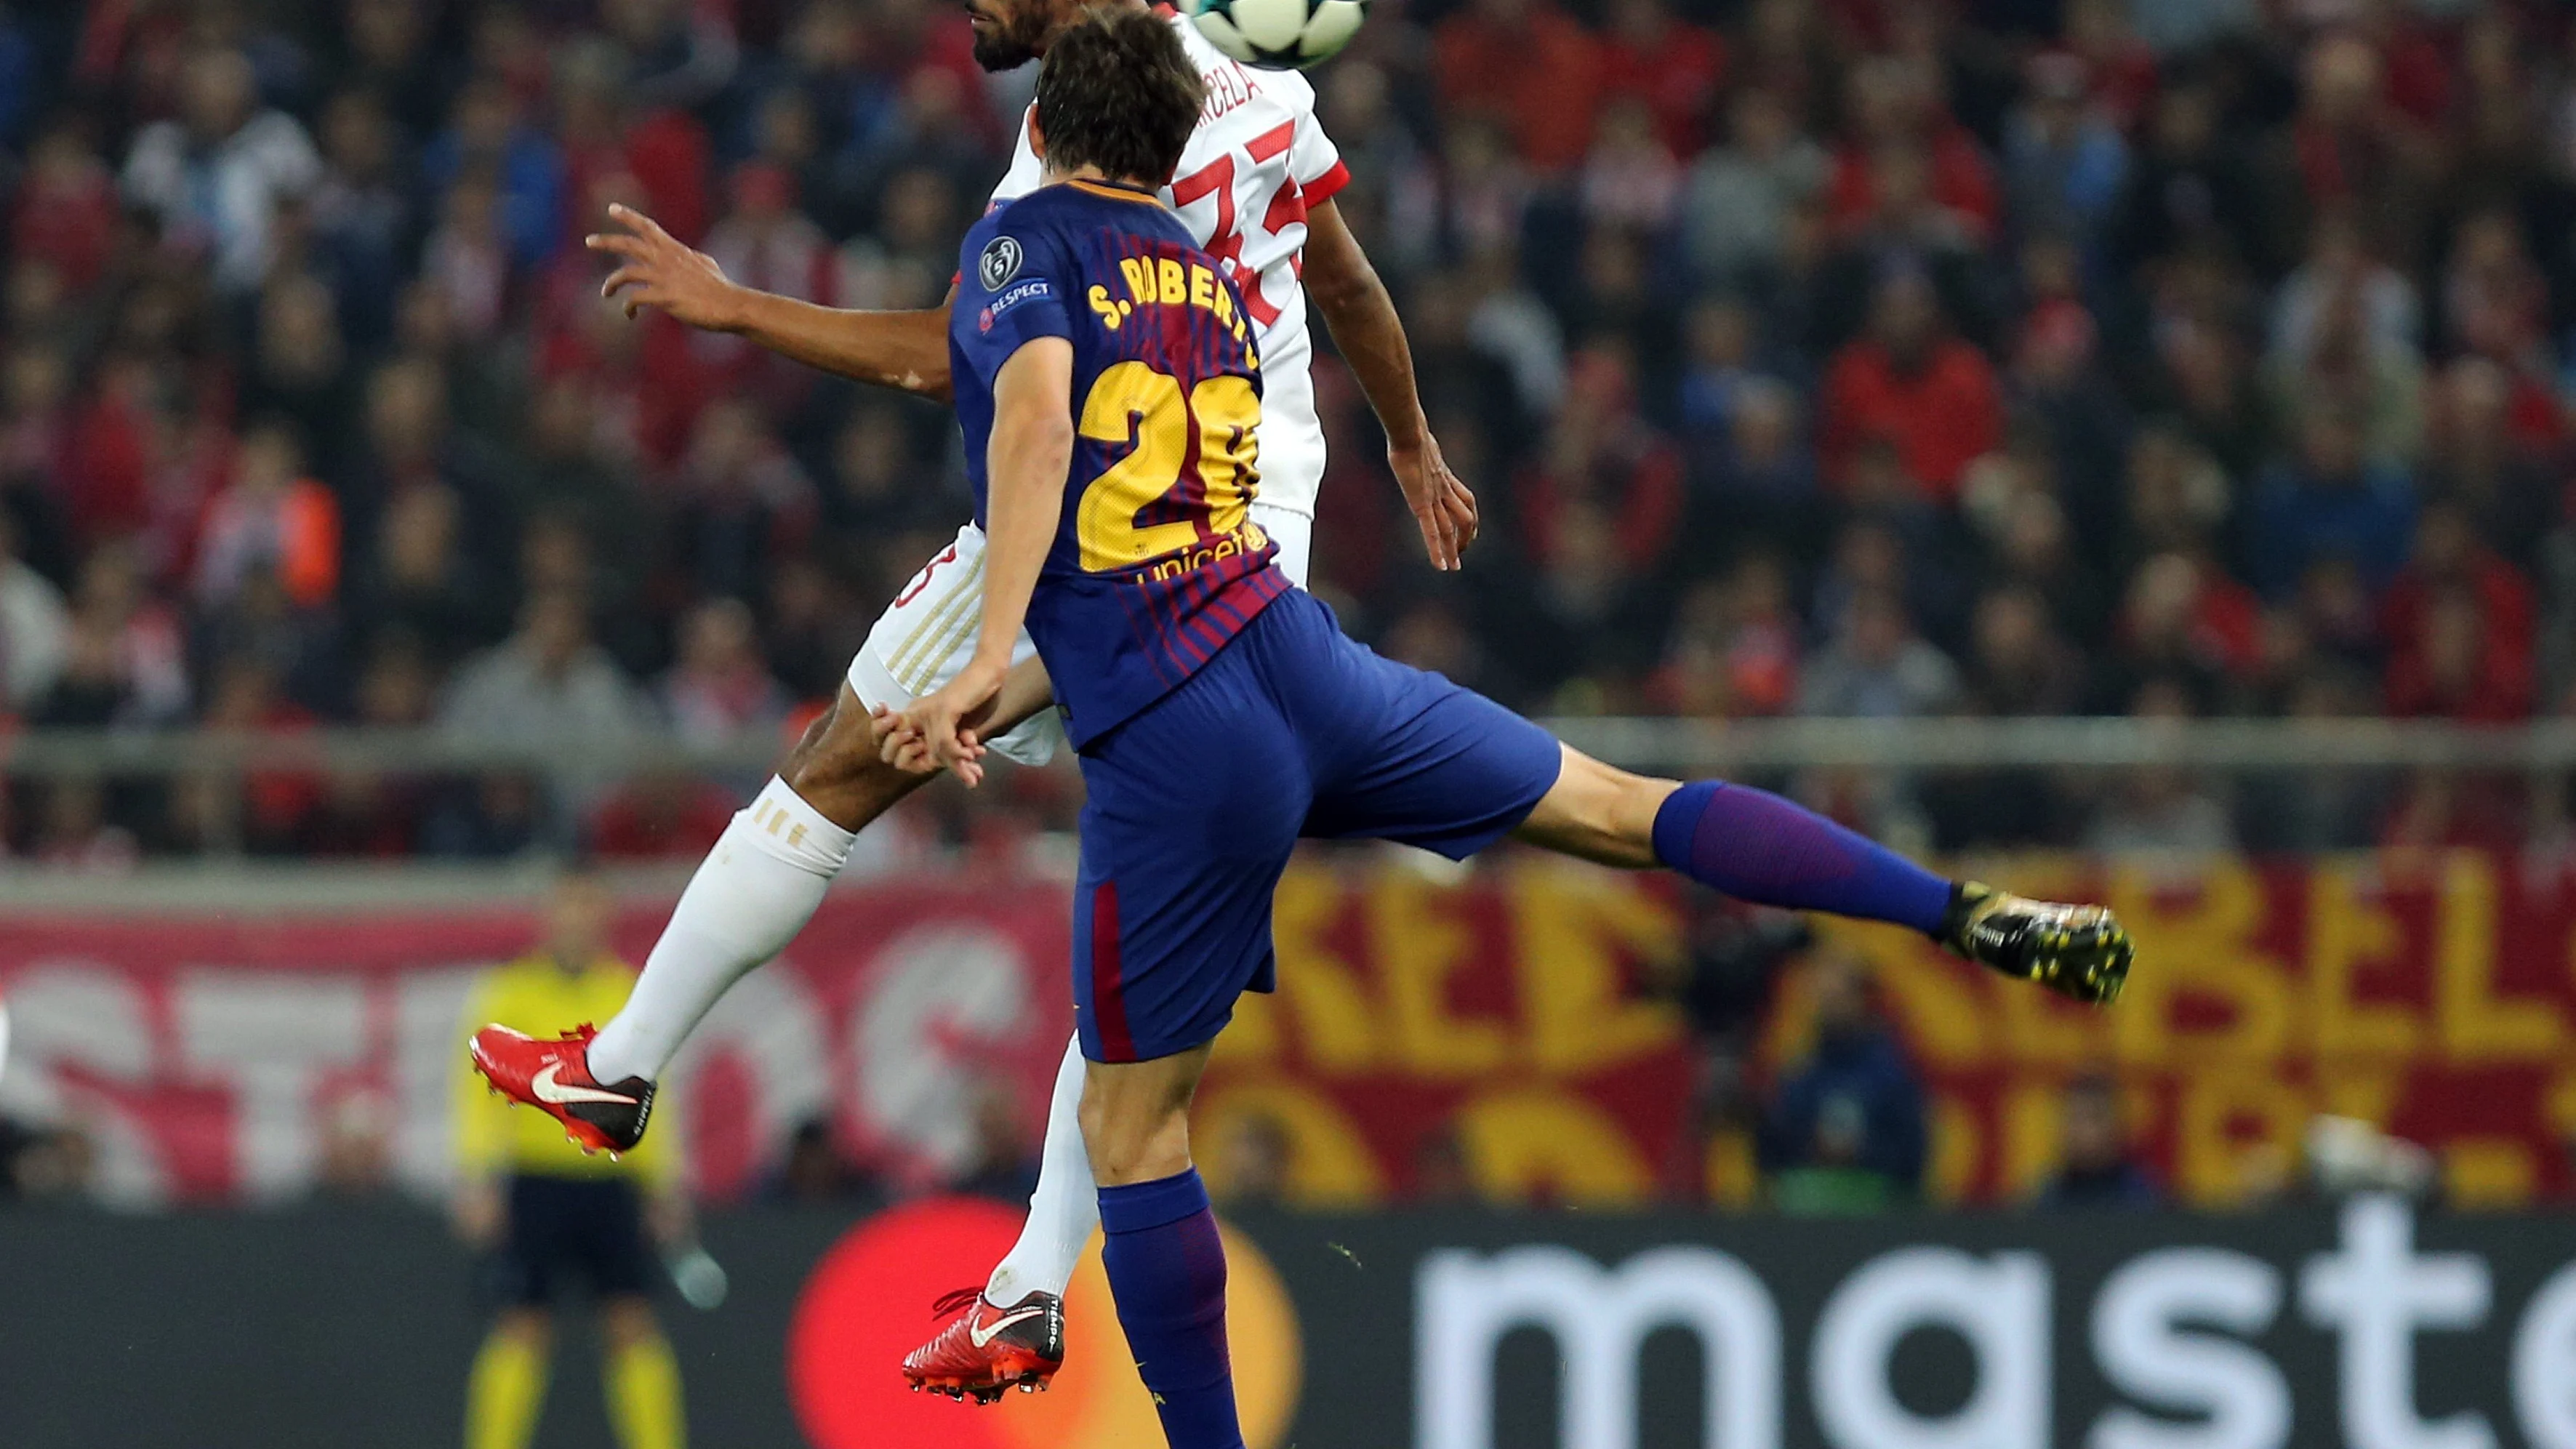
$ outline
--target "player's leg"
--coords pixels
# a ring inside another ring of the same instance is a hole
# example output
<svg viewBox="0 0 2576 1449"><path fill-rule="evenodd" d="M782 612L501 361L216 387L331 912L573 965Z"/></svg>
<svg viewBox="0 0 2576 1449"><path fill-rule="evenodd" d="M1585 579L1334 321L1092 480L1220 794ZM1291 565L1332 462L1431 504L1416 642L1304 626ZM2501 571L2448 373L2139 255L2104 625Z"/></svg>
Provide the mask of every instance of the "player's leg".
<svg viewBox="0 0 2576 1449"><path fill-rule="evenodd" d="M576 1258L597 1303L603 1401L621 1449L682 1449L686 1437L681 1378L677 1360L659 1325L649 1294L660 1276L647 1237L641 1193L631 1179L615 1178L567 1183L567 1257Z"/></svg>
<svg viewBox="0 0 2576 1449"><path fill-rule="evenodd" d="M516 1175L506 1183L500 1244L486 1263L501 1307L476 1354L467 1381L465 1449L528 1449L541 1413L549 1375L552 1342L550 1308L560 1274L555 1227L560 1216L552 1182Z"/></svg>
<svg viewBox="0 0 2576 1449"><path fill-rule="evenodd" d="M911 580L873 626L828 714L806 733L784 770L734 822L684 894L624 1010L601 1031L589 1054L593 1072L608 1079L657 1077L694 1025L737 978L784 949L810 918L848 855L854 834L927 780L881 761L870 716L876 706L899 708L951 678L971 653L982 600L984 535L968 527ZM995 750L1022 763L1045 764L1062 736L1051 712L1040 711L994 738ZM1021 656L1035 653L1024 637Z"/></svg>
<svg viewBox="0 0 2576 1449"><path fill-rule="evenodd" d="M1766 791L1720 781L1677 782L1631 774L1561 745L1562 763L1556 782L1514 833L1520 839L1603 864L1629 868L1666 867L1743 901L1910 926L1969 959L2089 1002L2108 1003L2125 982L2133 949L2125 931L2105 909L2027 900L1976 883L1946 879L1828 819Z"/></svg>
<svg viewBox="0 0 2576 1449"><path fill-rule="evenodd" d="M527 1449L533 1438L546 1392L551 1346L551 1322L543 1308L517 1307L500 1312L479 1348L468 1376L465 1449Z"/></svg>
<svg viewBox="0 0 2576 1449"><path fill-rule="evenodd" d="M1323 777L1308 833L1393 839L1463 859L1506 835L1602 864L1635 869L1664 866L1747 902L1909 925L1970 959L2087 1001L2108 1002L2126 977L2132 946L2116 919L2100 908L2029 901L1971 882L1951 882L1792 802L1750 787L1712 781L1685 784L1616 770L1562 745L1538 726L1449 681L1388 661L1336 633L1330 673L1299 694L1309 732L1334 739L1337 762Z"/></svg>
<svg viewBox="0 0 2576 1449"><path fill-rule="evenodd" d="M1084 755L1086 802L1074 932L1077 1020L1088 1069L1080 1122L1098 1189L1104 1265L1127 1338L1172 1449L1242 1449L1225 1334L1225 1260L1206 1190L1190 1160L1187 1110L1212 1046L1245 988L1269 990L1276 967L1270 939L1273 896L1311 802L1309 756L1279 700L1301 686L1298 621L1312 601L1294 592L1271 606L1198 676Z"/></svg>
<svg viewBox="0 0 2576 1449"><path fill-rule="evenodd" d="M1190 1161L1186 1112L1209 1052L1242 991L1272 987L1271 901L1312 800L1309 758L1279 700L1296 687L1298 592L1276 601L1198 675L1084 754L1086 801L1075 919L1075 1000L1087 1075L1081 1123L1098 1188L1104 1267L1132 1350L1173 1449L1242 1449L1225 1335L1225 1259L1206 1191Z"/></svg>
<svg viewBox="0 0 2576 1449"><path fill-rule="evenodd" d="M600 1308L603 1395L620 1449L683 1449L686 1439L681 1379L678 1364L648 1298L640 1294L628 1293L603 1298Z"/></svg>
<svg viewBox="0 0 2576 1449"><path fill-rule="evenodd" d="M594 1035L579 1030L549 1041L489 1027L474 1039L474 1060L503 1094L557 1116L586 1147L615 1151L634 1145L648 1123L653 1085L687 1036L734 981L784 948L810 919L847 857L856 832L926 781L880 760L870 716L874 706L898 707L949 678L971 650L981 596L982 535L970 528L919 573L877 622L829 711L807 730L782 771L730 825L686 888L623 1010ZM1029 764L1049 759L1061 734L1050 712L1039 711L993 740L997 751Z"/></svg>
<svg viewBox="0 0 2576 1449"><path fill-rule="evenodd" d="M1305 812L1307 783L1296 743L1250 675L1259 620L1207 669L1100 742L1081 758L1087 790L1073 924L1075 1001L1082 1058L1126 1062L1172 1056L1202 1046L1218 1035L1243 989L1270 989L1270 899ZM1007 1289L988 1288L902 1365L917 1387L989 1400L1011 1385L1040 1388L1062 1362L1060 1293L1092 1228L1106 1221L1106 1204L1096 1190L1079 1114L1087 1074L1080 1061L1059 1072L1038 1194L1012 1265L1027 1258L1032 1237L1050 1234L1039 1270L1013 1268ZM1050 1194L1077 1181L1091 1200Z"/></svg>
<svg viewBox="0 0 2576 1449"><path fill-rule="evenodd" d="M810 726L782 768L747 809L739 811L690 881L650 954L625 1007L601 1029L588 1051L588 1070L602 1082L657 1079L689 1033L737 978L783 950L806 925L847 858L856 833L925 781L879 759L869 708L845 682L829 709Z"/></svg>
<svg viewBox="0 0 2576 1449"><path fill-rule="evenodd" d="M1103 1259L1122 1327L1172 1449L1242 1449L1225 1325L1226 1262L1208 1194L1190 1159L1187 1110L1212 1048L1210 1044L1149 1061L1091 1064L1082 1109L1083 1126L1096 1176L1104 1238Z"/></svg>
<svg viewBox="0 0 2576 1449"><path fill-rule="evenodd" d="M925 780L879 761L868 710L845 685L838 699L807 731L783 768L748 808L737 813L688 884L620 1012L595 1033L586 1023L552 1038L532 1037L498 1023L476 1032L469 1049L476 1066L502 1095L555 1115L584 1150L624 1151L639 1141L649 1122L655 1082L688 1034L734 981L784 948L810 919L848 854L856 828L897 801Z"/></svg>
<svg viewBox="0 0 2576 1449"><path fill-rule="evenodd" d="M1068 1044L1051 1095L1039 1177L1021 1235L988 1277L981 1302L999 1306L997 1317L1028 1303L1053 1304L1059 1301L1100 1218L1095 1184L1078 1119L1086 1075L1078 1039ZM1302 588L1306 582L1313 520L1306 515L1255 501L1250 514L1277 548L1276 565ZM1291 472L1320 473L1320 439L1309 462L1284 447L1265 454L1264 475L1294 483ZM1303 495L1311 498L1313 479L1309 477Z"/></svg>
<svg viewBox="0 0 2576 1449"><path fill-rule="evenodd" d="M1033 1295L1059 1300L1099 1219L1095 1180L1078 1119L1087 1076L1078 1038L1072 1038L1060 1062L1051 1091L1038 1177L1020 1236L988 1278L983 1298L994 1305L1021 1305Z"/></svg>

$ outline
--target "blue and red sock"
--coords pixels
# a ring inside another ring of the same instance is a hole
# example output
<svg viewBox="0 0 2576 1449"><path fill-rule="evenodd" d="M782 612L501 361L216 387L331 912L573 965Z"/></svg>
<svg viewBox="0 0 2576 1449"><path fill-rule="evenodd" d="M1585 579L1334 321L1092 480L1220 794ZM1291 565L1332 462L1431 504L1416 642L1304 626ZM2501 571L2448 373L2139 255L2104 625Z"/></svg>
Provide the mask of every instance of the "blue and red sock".
<svg viewBox="0 0 2576 1449"><path fill-rule="evenodd" d="M1653 827L1654 854L1665 866L1720 891L1751 903L1898 923L1937 936L1953 897L1951 883L1848 829L1771 793L1725 782L1703 781L1684 785L1664 800Z"/></svg>
<svg viewBox="0 0 2576 1449"><path fill-rule="evenodd" d="M1209 1197L1197 1172L1192 1168L1176 1176L1138 1184L1102 1187L1098 1195L1104 1241L1103 1260L1121 1323L1145 1386L1152 1392L1170 1449L1244 1449L1233 1390L1225 1322L1226 1263Z"/></svg>

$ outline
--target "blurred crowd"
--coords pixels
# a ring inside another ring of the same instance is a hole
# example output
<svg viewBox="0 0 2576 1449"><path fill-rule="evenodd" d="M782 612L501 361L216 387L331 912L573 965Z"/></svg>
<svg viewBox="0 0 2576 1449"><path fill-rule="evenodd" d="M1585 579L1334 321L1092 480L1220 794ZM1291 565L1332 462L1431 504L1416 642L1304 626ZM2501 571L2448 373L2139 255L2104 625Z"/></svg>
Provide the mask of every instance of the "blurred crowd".
<svg viewBox="0 0 2576 1449"><path fill-rule="evenodd" d="M1535 710L1724 716L2389 715L2498 725L2576 705L2576 537L2565 508L2576 426L2576 29L2561 6L2494 0L1381 0L1355 46L1312 77L1354 182L1338 199L1407 317L1434 431L1485 502L1486 535L1460 578L1423 566L1358 390L1329 354L1316 367L1333 460L1317 536L1315 582L1380 647ZM637 205L750 284L847 307L934 306L1004 156L1031 77L980 72L954 6L898 0L0 0L0 713L27 725L291 732L330 722L445 726L483 736L718 739L783 728L830 690L877 609L968 511L948 417L596 299L602 265L578 243L612 200ZM665 779L553 792L528 779L341 780L280 773L237 781L61 781L0 792L12 852L89 865L219 845L279 853L495 855L578 835L607 855L691 854L722 824L740 783ZM2187 774L2146 772L2107 790L2042 778L1875 786L1841 811L1957 847L2003 840L2203 848L2497 839L2520 830L2517 801L2456 783L2226 799Z"/></svg>

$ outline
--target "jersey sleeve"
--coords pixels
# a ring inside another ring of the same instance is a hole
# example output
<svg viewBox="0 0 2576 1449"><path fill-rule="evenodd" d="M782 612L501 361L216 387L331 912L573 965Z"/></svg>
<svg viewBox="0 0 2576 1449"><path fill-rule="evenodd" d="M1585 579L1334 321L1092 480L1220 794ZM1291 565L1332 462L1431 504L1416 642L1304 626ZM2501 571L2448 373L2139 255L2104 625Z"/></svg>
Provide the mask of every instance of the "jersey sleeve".
<svg viewBox="0 0 2576 1449"><path fill-rule="evenodd" d="M1061 246L1042 228L1015 229L1007 218L972 229L961 251L958 294L952 310L952 333L976 373L988 387L1003 365L1022 346L1041 337L1073 337L1069 297L1075 273Z"/></svg>
<svg viewBox="0 0 2576 1449"><path fill-rule="evenodd" d="M1320 120L1310 107L1300 113L1289 159L1291 176L1297 183L1306 204L1311 207L1331 199L1349 184L1350 176L1336 145L1325 132Z"/></svg>

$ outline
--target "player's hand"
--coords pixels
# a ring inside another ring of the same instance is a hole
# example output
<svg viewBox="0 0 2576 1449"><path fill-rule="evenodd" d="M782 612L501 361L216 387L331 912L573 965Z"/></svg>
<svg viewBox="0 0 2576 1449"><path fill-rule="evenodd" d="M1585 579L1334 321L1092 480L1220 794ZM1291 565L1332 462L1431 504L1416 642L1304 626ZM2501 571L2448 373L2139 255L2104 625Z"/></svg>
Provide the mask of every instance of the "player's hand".
<svg viewBox="0 0 2576 1449"><path fill-rule="evenodd" d="M451 1219L456 1236L468 1246L478 1249L489 1247L499 1240L504 1226L506 1211L498 1183L488 1179L474 1179L460 1186L452 1204Z"/></svg>
<svg viewBox="0 0 2576 1449"><path fill-rule="evenodd" d="M1435 437L1425 431L1418 446L1390 446L1387 458L1421 533L1428 557L1437 571L1458 570L1462 551L1474 542L1479 530L1478 506L1471 490L1448 468Z"/></svg>
<svg viewBox="0 0 2576 1449"><path fill-rule="evenodd" d="M631 321L643 307L655 307L690 327L718 332L736 329L741 288L729 280L711 256L684 246L652 219L624 205L612 204L607 211L611 222L624 229L587 235L583 243L588 249L620 258L622 263L602 282L602 297L623 300L625 313Z"/></svg>
<svg viewBox="0 0 2576 1449"><path fill-rule="evenodd" d="M1007 665L977 658L941 689L921 698L899 714L897 728L917 732L938 765L952 772L971 789L982 781L985 746L982 737L1007 672Z"/></svg>
<svg viewBox="0 0 2576 1449"><path fill-rule="evenodd" d="M906 724L898 713L883 704L872 707L870 718L876 744L881 760L911 774L926 775L938 773L941 767L931 751L925 737L916 729Z"/></svg>

